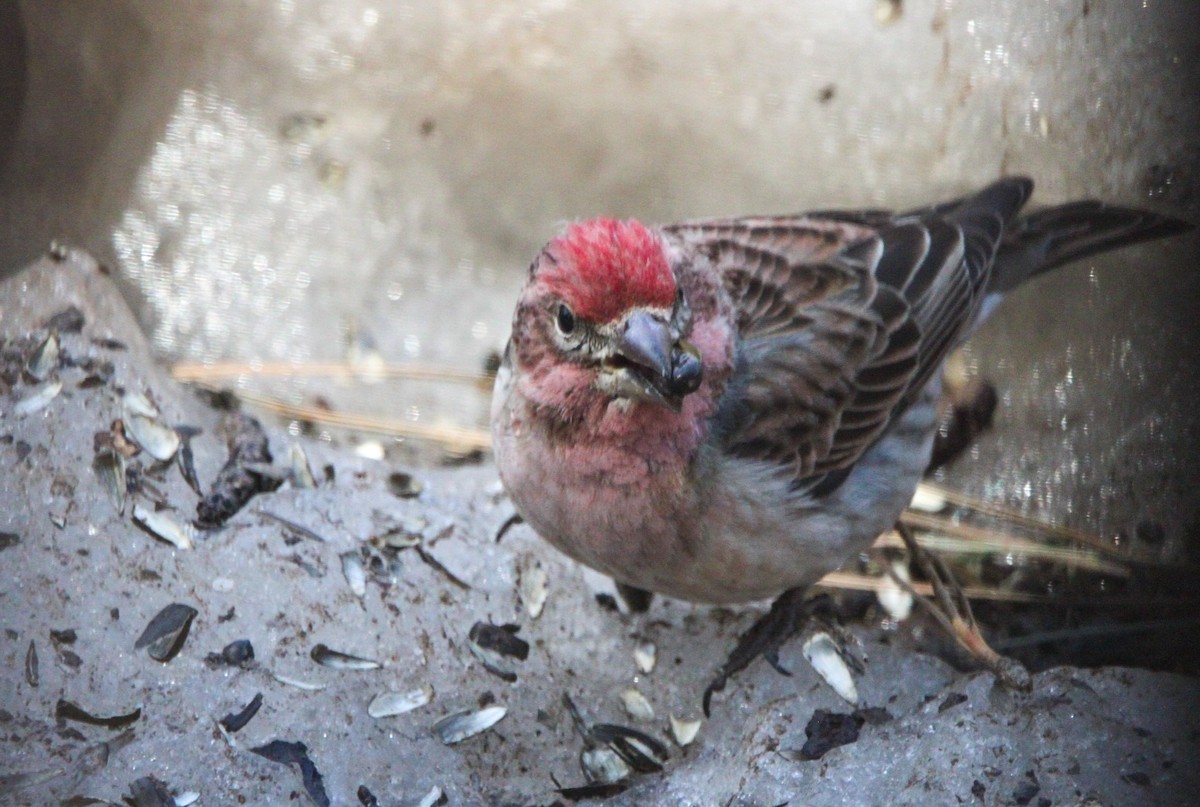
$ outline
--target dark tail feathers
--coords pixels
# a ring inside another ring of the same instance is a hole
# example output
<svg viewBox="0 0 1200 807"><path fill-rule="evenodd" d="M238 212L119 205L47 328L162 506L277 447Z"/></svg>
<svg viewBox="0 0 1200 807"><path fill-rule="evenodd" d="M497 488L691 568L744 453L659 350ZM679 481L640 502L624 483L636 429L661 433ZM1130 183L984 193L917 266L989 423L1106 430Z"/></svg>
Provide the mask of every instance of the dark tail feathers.
<svg viewBox="0 0 1200 807"><path fill-rule="evenodd" d="M1143 210L1115 206L1092 200L1084 200L1065 204L1034 212L1014 222L1006 231L996 256L989 285L989 292L1008 291L1027 279L1062 265L1107 251L1141 242L1176 235L1195 228L1191 223Z"/></svg>

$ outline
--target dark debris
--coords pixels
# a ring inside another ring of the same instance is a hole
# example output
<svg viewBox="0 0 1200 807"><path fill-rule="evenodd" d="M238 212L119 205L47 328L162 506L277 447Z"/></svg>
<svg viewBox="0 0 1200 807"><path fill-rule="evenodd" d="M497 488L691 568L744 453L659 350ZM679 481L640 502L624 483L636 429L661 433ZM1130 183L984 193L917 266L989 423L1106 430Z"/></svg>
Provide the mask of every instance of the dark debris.
<svg viewBox="0 0 1200 807"><path fill-rule="evenodd" d="M171 661L181 650L187 638L191 624L197 613L196 609L181 603L172 603L155 615L135 643L135 649L146 648L150 657L163 663Z"/></svg>
<svg viewBox="0 0 1200 807"><path fill-rule="evenodd" d="M282 480L265 475L247 466L268 464L272 462L268 438L260 423L252 417L239 413L232 413L226 417L224 426L230 456L210 487L210 491L197 506L196 526L207 529L220 526L239 511L258 493L271 492L281 484Z"/></svg>
<svg viewBox="0 0 1200 807"><path fill-rule="evenodd" d="M73 721L115 730L132 724L141 718L142 710L138 708L129 713L107 717L102 717L94 715L72 702L60 698L56 703L55 714L56 719Z"/></svg>
<svg viewBox="0 0 1200 807"><path fill-rule="evenodd" d="M251 752L276 763L288 765L297 765L301 772L305 789L318 807L329 807L330 800L325 790L322 776L308 755L305 743L274 740L262 746L250 749Z"/></svg>
<svg viewBox="0 0 1200 807"><path fill-rule="evenodd" d="M258 712L263 702L263 696L261 692L256 694L248 704L237 712L232 712L226 715L219 721L221 726L229 733L235 733L249 723Z"/></svg>

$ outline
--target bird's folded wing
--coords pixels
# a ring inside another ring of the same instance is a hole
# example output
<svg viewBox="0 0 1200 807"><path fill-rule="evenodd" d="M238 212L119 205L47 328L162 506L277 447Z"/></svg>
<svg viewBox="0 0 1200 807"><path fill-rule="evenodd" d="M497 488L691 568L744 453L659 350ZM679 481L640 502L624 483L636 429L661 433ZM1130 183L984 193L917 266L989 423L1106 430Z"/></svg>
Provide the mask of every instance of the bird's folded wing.
<svg viewBox="0 0 1200 807"><path fill-rule="evenodd" d="M776 463L786 468L798 487L813 489L840 479L927 383L974 318L987 285L987 273L1005 225L1028 196L1028 188L1018 179L992 186L951 209L941 206L890 218L877 211L684 223L667 230L706 255L720 272L736 308L742 341L737 365L716 419L725 450L734 455Z"/></svg>

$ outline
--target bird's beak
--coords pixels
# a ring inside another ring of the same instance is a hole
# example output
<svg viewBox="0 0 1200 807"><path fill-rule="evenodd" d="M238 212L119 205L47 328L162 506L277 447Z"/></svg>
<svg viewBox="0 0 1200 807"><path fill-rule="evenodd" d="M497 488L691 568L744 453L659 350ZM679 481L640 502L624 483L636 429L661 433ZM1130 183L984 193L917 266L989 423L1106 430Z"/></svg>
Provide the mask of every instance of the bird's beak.
<svg viewBox="0 0 1200 807"><path fill-rule="evenodd" d="M684 397L698 388L701 376L701 365L697 350L682 340L676 342L668 322L645 311L635 311L626 320L620 333L616 336L614 346L616 354L627 363L623 369L622 387L624 392L634 397L680 411Z"/></svg>

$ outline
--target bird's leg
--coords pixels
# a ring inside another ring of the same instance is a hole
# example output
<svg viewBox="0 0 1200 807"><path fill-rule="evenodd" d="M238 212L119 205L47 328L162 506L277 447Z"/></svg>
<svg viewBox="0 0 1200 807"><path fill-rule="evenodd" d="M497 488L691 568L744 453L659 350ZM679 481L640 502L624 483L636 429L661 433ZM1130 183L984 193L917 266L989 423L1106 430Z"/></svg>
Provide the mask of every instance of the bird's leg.
<svg viewBox="0 0 1200 807"><path fill-rule="evenodd" d="M989 646L980 631L967 598L947 565L937 556L925 551L916 541L910 529L905 525L897 522L896 527L914 560L933 588L934 600L916 593L910 584L892 573L893 579L913 597L972 658L994 673L1003 685L1027 692L1031 687L1031 680L1028 672L1020 662L999 654Z"/></svg>
<svg viewBox="0 0 1200 807"><path fill-rule="evenodd" d="M790 672L779 663L778 650L814 615L831 612L831 605L828 597L824 595L805 600L806 588L798 587L783 592L773 603L769 611L752 625L739 639L737 644L703 694L703 708L706 716L710 716L710 705L712 694L723 690L728 678L741 671L761 655L780 675L791 676Z"/></svg>
<svg viewBox="0 0 1200 807"><path fill-rule="evenodd" d="M997 395L994 387L988 382L976 380L952 388L949 383L939 402L939 425L935 437L931 458L926 470L927 475L947 464L956 458L972 444L977 436L990 426L997 403Z"/></svg>
<svg viewBox="0 0 1200 807"><path fill-rule="evenodd" d="M632 613L644 613L648 610L653 598L653 593L643 589L614 580L619 595Z"/></svg>

